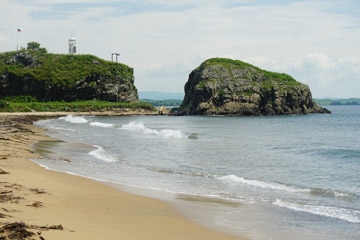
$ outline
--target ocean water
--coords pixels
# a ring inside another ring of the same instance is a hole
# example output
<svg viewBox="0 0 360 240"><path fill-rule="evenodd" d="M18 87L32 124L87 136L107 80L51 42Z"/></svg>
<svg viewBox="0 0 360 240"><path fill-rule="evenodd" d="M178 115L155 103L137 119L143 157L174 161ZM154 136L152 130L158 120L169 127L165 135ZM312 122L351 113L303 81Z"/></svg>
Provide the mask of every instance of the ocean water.
<svg viewBox="0 0 360 240"><path fill-rule="evenodd" d="M34 148L45 156L35 161L48 168L113 183L170 194L174 196L172 202L179 212L206 226L222 231L256 240L265 239L342 239L360 239L360 106L328 106L333 114L317 115L261 117L211 117L189 116L180 117L160 116L134 116L118 117L70 116L38 121L35 125L49 130L47 134L61 141L43 142L37 143Z"/></svg>

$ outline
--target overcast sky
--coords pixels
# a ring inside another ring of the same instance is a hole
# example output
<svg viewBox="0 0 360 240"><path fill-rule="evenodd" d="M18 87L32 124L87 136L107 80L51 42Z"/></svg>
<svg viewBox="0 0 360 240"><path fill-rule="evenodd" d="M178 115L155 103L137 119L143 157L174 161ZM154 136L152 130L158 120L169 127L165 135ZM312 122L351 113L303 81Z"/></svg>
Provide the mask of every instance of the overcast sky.
<svg viewBox="0 0 360 240"><path fill-rule="evenodd" d="M111 53L121 53L119 60L135 69L135 84L140 91L149 91L182 92L190 72L205 60L212 57L226 57L245 61L270 71L288 73L298 80L310 86L314 97L360 97L360 0L332 0L310 1L270 0L0 0L0 52L16 50L17 34L19 38L19 45L25 47L27 42L36 41L53 53L68 53L68 38L73 34L77 40L78 54L92 54L107 60L111 60ZM21 29L22 33L17 33L17 28Z"/></svg>

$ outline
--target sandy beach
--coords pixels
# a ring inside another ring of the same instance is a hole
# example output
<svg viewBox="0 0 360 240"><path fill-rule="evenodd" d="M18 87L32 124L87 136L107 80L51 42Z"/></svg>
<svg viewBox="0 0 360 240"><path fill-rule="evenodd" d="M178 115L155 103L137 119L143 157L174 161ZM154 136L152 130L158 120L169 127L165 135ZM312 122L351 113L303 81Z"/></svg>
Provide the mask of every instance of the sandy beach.
<svg viewBox="0 0 360 240"><path fill-rule="evenodd" d="M45 131L32 125L34 120L50 117L56 117L68 114L61 113L23 114L25 113L9 114L0 113L0 184L1 188L0 199L1 204L0 213L0 233L1 239L198 239L241 239L237 237L213 231L200 226L181 216L165 203L158 200L133 195L121 192L101 183L89 179L44 169L28 159L40 157L33 150L31 145L37 141L47 139ZM112 113L102 113L98 115L107 115Z"/></svg>

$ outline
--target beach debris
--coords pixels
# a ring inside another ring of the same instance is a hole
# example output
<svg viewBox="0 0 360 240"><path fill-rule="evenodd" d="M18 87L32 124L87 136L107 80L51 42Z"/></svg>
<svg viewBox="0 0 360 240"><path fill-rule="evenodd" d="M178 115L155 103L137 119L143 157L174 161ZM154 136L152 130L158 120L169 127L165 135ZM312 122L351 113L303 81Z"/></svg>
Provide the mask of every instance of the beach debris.
<svg viewBox="0 0 360 240"><path fill-rule="evenodd" d="M21 197L17 197L12 194L4 193L0 193L0 202L2 203L7 202L18 203L18 200L23 199L25 198Z"/></svg>
<svg viewBox="0 0 360 240"><path fill-rule="evenodd" d="M45 240L45 238L41 236L42 232L37 232L37 233L39 236L40 240Z"/></svg>
<svg viewBox="0 0 360 240"><path fill-rule="evenodd" d="M43 207L43 203L39 201L36 201L34 202L30 205L25 205L28 206L38 208L39 208Z"/></svg>
<svg viewBox="0 0 360 240"><path fill-rule="evenodd" d="M6 225L0 228L0 231L1 239L27 239L32 236L35 235L33 232L26 230L27 226L26 224L22 222L18 223L19 222L15 222Z"/></svg>
<svg viewBox="0 0 360 240"><path fill-rule="evenodd" d="M62 225L60 224L58 225L44 226L40 227L41 229L50 230L62 230L64 229Z"/></svg>
<svg viewBox="0 0 360 240"><path fill-rule="evenodd" d="M2 156L0 156L0 159L4 160L8 159L8 156L6 155Z"/></svg>
<svg viewBox="0 0 360 240"><path fill-rule="evenodd" d="M0 218L4 218L11 217L10 215L5 215L7 214L0 213Z"/></svg>
<svg viewBox="0 0 360 240"><path fill-rule="evenodd" d="M5 208L2 208L3 211L8 212L12 212L12 211Z"/></svg>
<svg viewBox="0 0 360 240"><path fill-rule="evenodd" d="M31 188L30 191L36 194L43 194L48 193L46 192L42 189L35 188Z"/></svg>
<svg viewBox="0 0 360 240"><path fill-rule="evenodd" d="M69 163L73 161L70 160L65 158L60 158L58 159L66 162L70 162Z"/></svg>
<svg viewBox="0 0 360 240"><path fill-rule="evenodd" d="M15 223L10 223L5 225L0 228L0 240L6 240L10 239L12 240L27 239L31 240L30 239L34 240L37 239L44 240L46 239L40 235L42 235L42 231L55 230L62 230L64 229L62 225L41 226L33 225L27 225L26 223L22 222L13 222ZM33 232L28 230L37 230L35 235L35 233ZM38 238L35 237L38 236Z"/></svg>
<svg viewBox="0 0 360 240"><path fill-rule="evenodd" d="M0 170L0 174L8 174L10 173L1 169Z"/></svg>
<svg viewBox="0 0 360 240"><path fill-rule="evenodd" d="M1 182L6 184L5 185L4 187L7 188L11 188L17 190L23 189L21 188L24 186L15 183L11 184L7 182Z"/></svg>
<svg viewBox="0 0 360 240"><path fill-rule="evenodd" d="M64 230L63 226L60 224L58 225L53 225L47 226L49 225L44 226L30 225L29 224L28 228L39 230L45 231L50 230ZM41 232L40 233L41 235Z"/></svg>
<svg viewBox="0 0 360 240"><path fill-rule="evenodd" d="M2 191L4 192L0 192L0 194L6 194L14 192L12 191Z"/></svg>

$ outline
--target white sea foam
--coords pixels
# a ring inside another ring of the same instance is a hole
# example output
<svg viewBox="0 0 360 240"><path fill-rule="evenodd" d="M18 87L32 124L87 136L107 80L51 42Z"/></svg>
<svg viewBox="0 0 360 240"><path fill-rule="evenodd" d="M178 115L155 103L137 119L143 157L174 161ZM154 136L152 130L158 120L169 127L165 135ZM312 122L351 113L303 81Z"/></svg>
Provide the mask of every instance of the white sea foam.
<svg viewBox="0 0 360 240"><path fill-rule="evenodd" d="M165 138L172 138L177 139L186 138L188 137L179 130L166 129L160 130L153 129L145 127L143 123L142 122L138 122L134 121L132 122L131 122L122 126L121 129L124 130L133 131L142 133L146 135L154 135L159 136Z"/></svg>
<svg viewBox="0 0 360 240"><path fill-rule="evenodd" d="M35 124L42 125L49 123L51 120L52 119L47 119L43 120L39 120L35 122Z"/></svg>
<svg viewBox="0 0 360 240"><path fill-rule="evenodd" d="M93 156L98 159L103 161L110 162L115 162L117 161L116 158L115 158L108 153L100 146L94 145L94 146L96 149L90 152L89 151L89 155Z"/></svg>
<svg viewBox="0 0 360 240"><path fill-rule="evenodd" d="M290 209L296 211L309 213L322 216L334 218L342 220L353 223L360 223L360 211L348 209L329 206L304 205L296 203L287 202L279 199L272 203L277 206Z"/></svg>
<svg viewBox="0 0 360 240"><path fill-rule="evenodd" d="M81 123L86 123L89 121L87 120L83 117L75 116L75 117L71 115L67 115L66 117L60 117L59 119L63 120L67 122L76 123L80 124Z"/></svg>
<svg viewBox="0 0 360 240"><path fill-rule="evenodd" d="M234 183L245 184L249 185L266 189L276 190L289 192L294 193L301 193L301 192L305 193L309 193L311 189L304 188L300 188L292 186L288 186L283 184L272 182L267 182L255 180L246 179L242 177L240 177L233 175L226 175L228 176L219 177L220 180L230 183Z"/></svg>
<svg viewBox="0 0 360 240"><path fill-rule="evenodd" d="M95 122L91 122L90 125L91 126L99 127L108 128L113 127L114 125L109 123Z"/></svg>
<svg viewBox="0 0 360 240"><path fill-rule="evenodd" d="M69 129L65 128L57 127L50 125L48 128L52 130L53 130L68 131L73 132L76 130L73 129Z"/></svg>
<svg viewBox="0 0 360 240"><path fill-rule="evenodd" d="M273 182L267 182L256 180L252 180L237 176L233 175L228 175L226 176L218 177L218 179L230 183L240 184L244 184L265 189L275 190L280 191L294 193L302 193L326 197L335 198L346 201L351 201L356 199L359 197L355 194L351 193L347 193L335 190L330 190L318 188L307 188L292 186L287 185Z"/></svg>

